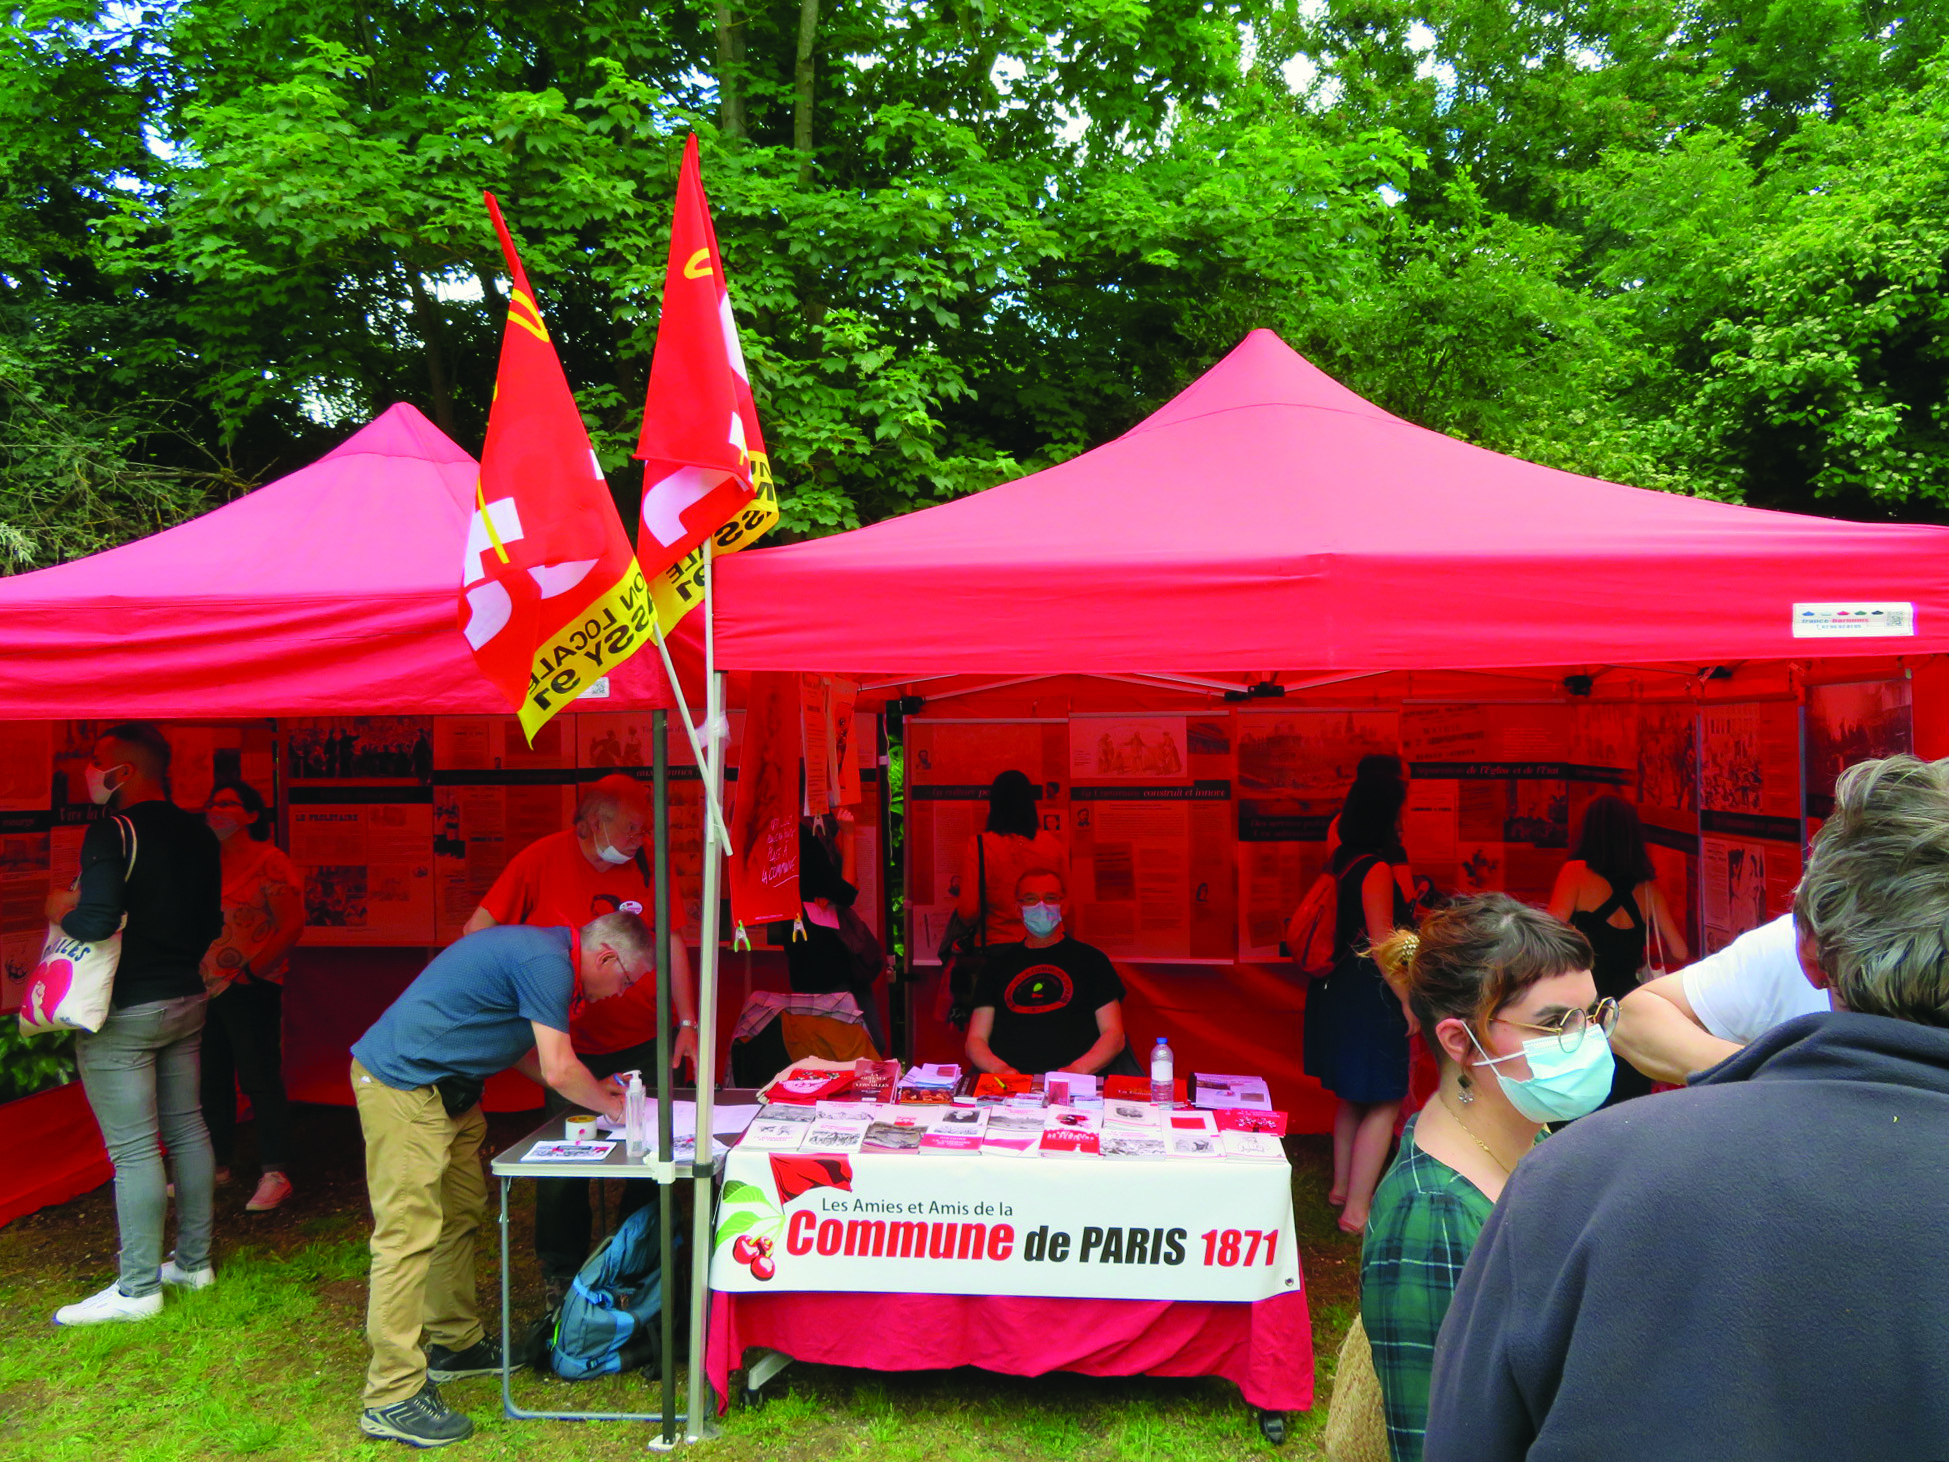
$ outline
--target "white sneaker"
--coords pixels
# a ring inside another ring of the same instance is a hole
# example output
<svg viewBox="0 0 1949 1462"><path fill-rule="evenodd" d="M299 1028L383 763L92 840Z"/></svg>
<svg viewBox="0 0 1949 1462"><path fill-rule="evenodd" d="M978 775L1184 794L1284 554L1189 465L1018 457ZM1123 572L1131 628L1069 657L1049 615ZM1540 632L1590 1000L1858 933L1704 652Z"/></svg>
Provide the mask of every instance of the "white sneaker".
<svg viewBox="0 0 1949 1462"><path fill-rule="evenodd" d="M164 1306L161 1292L141 1297L130 1297L121 1293L118 1283L112 1283L106 1289L84 1300L61 1308L53 1315L53 1323L62 1326L75 1326L112 1321L132 1321L151 1318L159 1314Z"/></svg>
<svg viewBox="0 0 1949 1462"><path fill-rule="evenodd" d="M181 1288L193 1291L206 1288L215 1283L214 1267L208 1265L198 1270L188 1271L181 1268L173 1256L161 1265L161 1281L163 1285Z"/></svg>
<svg viewBox="0 0 1949 1462"><path fill-rule="evenodd" d="M247 1212L264 1212L276 1210L293 1192L293 1186L282 1172L272 1171L263 1175L252 1197L245 1205Z"/></svg>

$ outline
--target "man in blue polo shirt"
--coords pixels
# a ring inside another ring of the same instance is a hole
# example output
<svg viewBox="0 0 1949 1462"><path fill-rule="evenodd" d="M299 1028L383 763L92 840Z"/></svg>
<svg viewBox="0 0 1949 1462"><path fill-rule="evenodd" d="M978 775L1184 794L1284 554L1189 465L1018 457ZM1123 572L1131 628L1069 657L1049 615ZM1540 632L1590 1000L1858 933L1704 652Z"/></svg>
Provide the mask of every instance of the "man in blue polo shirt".
<svg viewBox="0 0 1949 1462"><path fill-rule="evenodd" d="M598 1081L574 1054L568 1033L572 1005L621 994L653 967L652 935L640 916L614 912L579 929L496 926L468 936L442 952L352 1048L351 1078L365 1142L367 1178L374 1225L367 1331L373 1350L360 1423L365 1434L428 1448L469 1436L473 1422L443 1404L433 1383L501 1370L501 1342L488 1338L478 1316L474 1277L474 1239L486 1213L486 1186L479 1156L487 1130L479 1102L485 1078L516 1065L582 1108L620 1118L624 1096L616 1080Z"/></svg>

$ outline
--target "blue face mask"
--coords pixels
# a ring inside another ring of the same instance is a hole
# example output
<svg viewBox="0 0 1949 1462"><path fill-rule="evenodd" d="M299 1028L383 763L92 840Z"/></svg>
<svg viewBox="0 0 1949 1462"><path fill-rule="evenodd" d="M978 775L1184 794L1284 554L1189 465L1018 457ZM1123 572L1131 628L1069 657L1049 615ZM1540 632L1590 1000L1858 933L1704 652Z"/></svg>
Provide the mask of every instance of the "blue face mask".
<svg viewBox="0 0 1949 1462"><path fill-rule="evenodd" d="M1544 1036L1524 1041L1522 1053L1533 1074L1526 1080L1516 1080L1496 1071L1497 1082L1514 1109L1526 1119L1540 1123L1566 1121L1581 1117L1599 1108L1610 1094L1616 1065L1605 1032L1592 1025L1574 1051L1565 1052L1556 1036ZM1480 1064L1492 1067L1517 1059L1515 1055L1492 1058L1476 1043L1484 1058Z"/></svg>
<svg viewBox="0 0 1949 1462"><path fill-rule="evenodd" d="M1062 921L1060 906L1040 903L1023 906L1021 915L1023 923L1028 932L1038 938L1046 937L1057 929Z"/></svg>

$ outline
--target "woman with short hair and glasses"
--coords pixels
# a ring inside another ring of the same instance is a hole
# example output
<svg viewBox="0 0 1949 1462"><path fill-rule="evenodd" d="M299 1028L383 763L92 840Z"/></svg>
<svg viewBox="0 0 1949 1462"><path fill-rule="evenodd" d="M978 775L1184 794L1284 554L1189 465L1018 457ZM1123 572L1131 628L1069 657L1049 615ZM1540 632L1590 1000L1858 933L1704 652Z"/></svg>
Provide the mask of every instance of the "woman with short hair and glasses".
<svg viewBox="0 0 1949 1462"><path fill-rule="evenodd" d="M1617 1018L1615 1001L1599 1000L1591 972L1592 948L1582 933L1499 892L1460 900L1427 916L1419 932L1397 931L1373 948L1374 959L1437 1059L1441 1078L1435 1095L1405 1127L1398 1155L1374 1194L1362 1258L1361 1310L1381 1388L1393 1462L1417 1462L1421 1455L1435 1342L1466 1261L1513 1167L1542 1136L1546 1125L1594 1111L1610 1091L1612 1062L1607 1037Z"/></svg>

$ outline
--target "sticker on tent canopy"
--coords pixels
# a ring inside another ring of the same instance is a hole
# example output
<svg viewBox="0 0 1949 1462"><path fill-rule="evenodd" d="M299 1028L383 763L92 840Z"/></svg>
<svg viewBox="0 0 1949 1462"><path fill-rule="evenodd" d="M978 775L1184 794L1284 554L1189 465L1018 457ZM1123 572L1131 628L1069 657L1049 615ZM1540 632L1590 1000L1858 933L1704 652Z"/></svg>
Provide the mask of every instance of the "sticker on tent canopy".
<svg viewBox="0 0 1949 1462"><path fill-rule="evenodd" d="M1795 603L1792 612L1792 633L1794 638L1852 638L1912 636L1916 633L1913 604L1908 602L1877 602L1873 603Z"/></svg>

